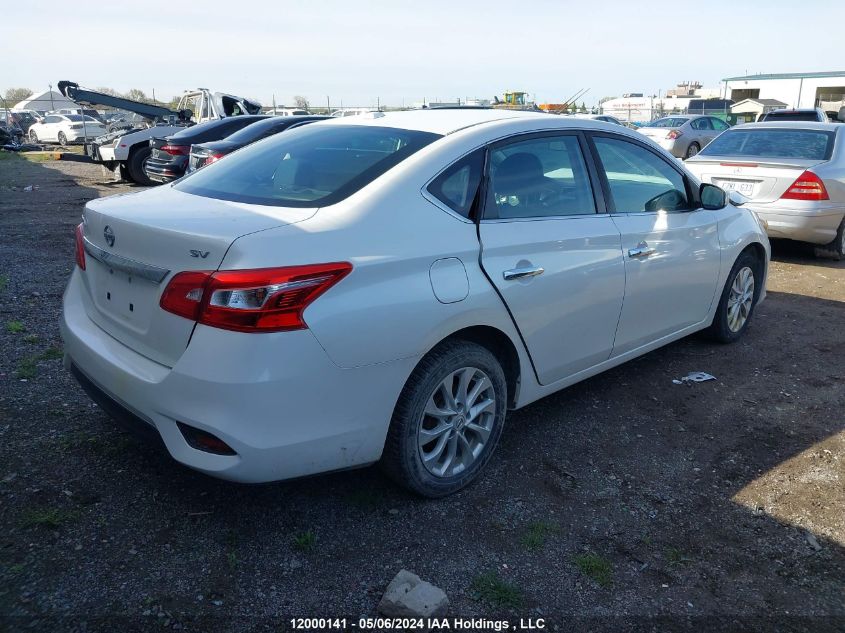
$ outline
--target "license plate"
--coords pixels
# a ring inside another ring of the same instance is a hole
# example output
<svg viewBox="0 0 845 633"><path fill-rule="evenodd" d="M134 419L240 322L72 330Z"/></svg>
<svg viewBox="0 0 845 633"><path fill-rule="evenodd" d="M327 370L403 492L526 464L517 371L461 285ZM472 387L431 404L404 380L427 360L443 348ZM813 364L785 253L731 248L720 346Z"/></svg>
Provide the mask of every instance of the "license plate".
<svg viewBox="0 0 845 633"><path fill-rule="evenodd" d="M158 159L160 156L160 151L157 149L153 149L151 153L151 157L154 158Z"/></svg>
<svg viewBox="0 0 845 633"><path fill-rule="evenodd" d="M719 183L722 188L727 191L735 191L741 194L749 196L753 193L754 187L754 183L745 181L730 181L726 180Z"/></svg>

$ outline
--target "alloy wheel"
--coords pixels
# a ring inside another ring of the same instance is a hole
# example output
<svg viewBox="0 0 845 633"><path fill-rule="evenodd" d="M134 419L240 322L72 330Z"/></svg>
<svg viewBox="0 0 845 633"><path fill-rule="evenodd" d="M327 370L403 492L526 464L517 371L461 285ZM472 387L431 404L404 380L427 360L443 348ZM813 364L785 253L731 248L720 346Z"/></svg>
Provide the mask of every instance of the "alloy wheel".
<svg viewBox="0 0 845 633"><path fill-rule="evenodd" d="M450 477L464 472L478 459L488 442L495 422L496 397L492 381L482 370L474 367L464 367L451 373L440 382L428 399L417 429L417 441L421 460L427 471L438 477Z"/></svg>
<svg viewBox="0 0 845 633"><path fill-rule="evenodd" d="M746 266L738 271L732 283L727 304L728 327L733 332L737 332L742 329L749 317L753 303L755 287L754 274L750 267Z"/></svg>

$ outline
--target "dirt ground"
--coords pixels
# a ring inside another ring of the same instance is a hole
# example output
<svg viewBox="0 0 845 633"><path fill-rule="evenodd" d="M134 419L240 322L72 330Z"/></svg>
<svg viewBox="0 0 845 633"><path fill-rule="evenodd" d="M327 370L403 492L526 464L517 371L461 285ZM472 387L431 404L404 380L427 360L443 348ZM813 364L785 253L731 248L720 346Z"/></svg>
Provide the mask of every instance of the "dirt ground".
<svg viewBox="0 0 845 633"><path fill-rule="evenodd" d="M85 200L136 189L109 182L98 167L76 163L32 163L16 157L0 160L0 629L9 631L126 630L256 631L289 629L291 616L371 617L388 582L403 567L447 591L452 616L544 620L548 630L843 631L845 620L845 263L818 260L801 247L775 243L767 296L744 340L725 347L691 337L510 414L502 443L484 476L467 490L441 501L421 500L398 489L373 468L292 482L250 487L218 481L189 470L126 435L88 399L62 367L58 322L62 292L73 263L73 232ZM698 369L715 375L718 380L681 387L671 381Z"/></svg>

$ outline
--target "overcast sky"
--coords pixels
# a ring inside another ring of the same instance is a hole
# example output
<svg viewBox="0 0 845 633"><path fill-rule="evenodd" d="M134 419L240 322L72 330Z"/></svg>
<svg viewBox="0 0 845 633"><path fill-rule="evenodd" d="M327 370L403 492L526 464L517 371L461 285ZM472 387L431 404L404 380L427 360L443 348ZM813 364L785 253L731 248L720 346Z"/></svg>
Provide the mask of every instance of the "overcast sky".
<svg viewBox="0 0 845 633"><path fill-rule="evenodd" d="M525 90L541 102L563 100L582 88L589 88L586 104L626 92L658 93L683 80L698 80L710 88L723 78L747 73L845 70L842 27L845 22L845 4L839 0L701 0L697 2L657 2L565 0L418 0L414 2L377 0L222 2L215 0L192 2L146 0L142 2L41 0L4 3L0 15L7 26L0 41L0 90L24 86L39 92L65 78L87 87L109 86L122 92L135 87L166 101L186 88L203 87L259 99L262 103L290 104L293 95L305 95L313 104L352 105L406 105L426 99L489 98L508 89Z"/></svg>

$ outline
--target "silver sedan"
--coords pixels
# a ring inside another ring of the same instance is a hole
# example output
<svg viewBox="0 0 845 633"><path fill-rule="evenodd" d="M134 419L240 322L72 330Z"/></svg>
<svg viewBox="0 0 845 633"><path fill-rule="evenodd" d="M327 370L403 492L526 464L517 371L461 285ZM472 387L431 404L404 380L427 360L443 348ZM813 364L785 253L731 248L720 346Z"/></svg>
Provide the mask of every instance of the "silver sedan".
<svg viewBox="0 0 845 633"><path fill-rule="evenodd" d="M717 117L705 115L670 115L656 120L641 127L638 131L657 143L676 157L684 159L694 156L706 146L715 138L730 127L727 123Z"/></svg>
<svg viewBox="0 0 845 633"><path fill-rule="evenodd" d="M840 123L794 122L766 122L736 126L723 134L698 155L686 162L687 168L703 182L715 184L730 192L735 191L750 199L745 205L766 221L769 236L808 242L817 245L817 254L841 259L845 258L845 126Z"/></svg>

